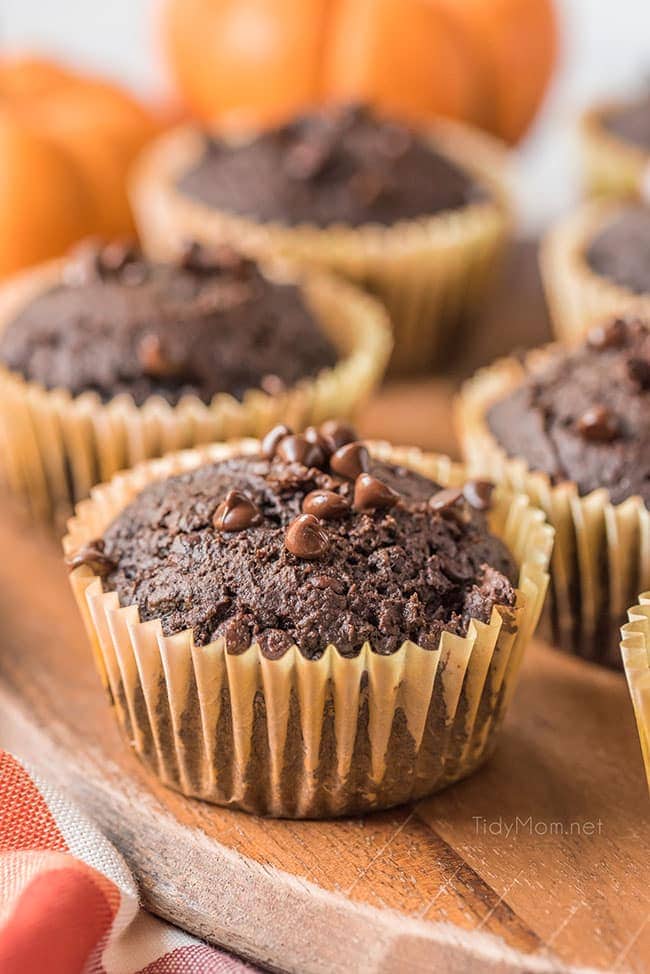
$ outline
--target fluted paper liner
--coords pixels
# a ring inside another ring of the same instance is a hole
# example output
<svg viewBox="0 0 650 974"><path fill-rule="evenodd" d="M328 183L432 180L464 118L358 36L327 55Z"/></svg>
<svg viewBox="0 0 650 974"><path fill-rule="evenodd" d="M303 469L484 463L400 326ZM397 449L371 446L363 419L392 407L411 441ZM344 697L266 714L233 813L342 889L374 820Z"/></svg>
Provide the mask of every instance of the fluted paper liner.
<svg viewBox="0 0 650 974"><path fill-rule="evenodd" d="M525 365L514 358L505 358L480 371L464 385L457 403L456 413L458 433L469 472L502 482L509 489L527 494L533 503L544 511L555 532L548 602L544 616L544 630L548 638L565 650L607 665L620 668L619 633L627 609L641 589L650 585L650 514L639 496L632 497L619 504L612 504L607 490L603 488L581 497L574 482L564 482L554 485L545 473L531 470L524 459L508 457L489 429L486 417L491 406L507 396L521 384L527 370L541 367L555 349L553 345L529 353Z"/></svg>
<svg viewBox="0 0 650 974"><path fill-rule="evenodd" d="M380 656L366 643L356 658L345 658L330 644L318 660L306 660L295 645L280 659L268 660L255 644L239 656L226 653L223 639L204 647L195 646L191 630L165 637L159 620L140 622L136 605L120 607L116 593L103 591L101 580L86 565L72 571L71 582L101 674L120 723L136 753L163 782L185 794L263 814L294 817L325 817L389 806L430 793L472 772L491 752L514 686L523 651L536 625L546 589L552 531L526 498L496 491L491 526L509 545L521 569L515 608L495 607L489 624L473 621L465 638L445 633L436 652L406 641L394 655ZM257 451L258 442L250 440L179 453L142 465L93 490L92 497L79 505L64 543L68 555L100 533L146 483L239 453ZM463 483L463 470L445 458L370 444L373 454L414 468L442 483Z"/></svg>
<svg viewBox="0 0 650 974"><path fill-rule="evenodd" d="M650 153L641 147L623 139L607 129L603 122L607 115L623 107L622 103L606 103L589 110L582 118L580 128L580 142L583 182L585 189L589 195L618 199L633 196L638 192L644 171L650 162Z"/></svg>
<svg viewBox="0 0 650 974"><path fill-rule="evenodd" d="M0 365L0 437L2 457L0 475L17 495L27 502L32 515L64 524L75 502L87 496L94 484L107 480L118 471L171 451L238 436L260 436L280 421L298 430L332 417L350 417L362 403L382 376L391 348L390 328L383 307L375 300L349 284L322 272L313 272L297 276L307 302L341 357L333 368L302 380L280 395L269 395L258 389L249 389L241 402L228 394L218 394L208 406L195 396L185 396L175 407L159 396L152 396L140 407L131 396L122 394L105 403L93 392L74 397L63 388L49 391ZM61 278L62 262L51 262L5 285L0 292L0 331L33 296L57 284ZM286 267L270 269L287 280Z"/></svg>
<svg viewBox="0 0 650 974"><path fill-rule="evenodd" d="M624 203L599 200L584 204L551 230L543 242L540 255L542 274L555 332L559 339L570 344L579 343L594 324L607 317L629 314L650 318L650 294L638 294L594 272L586 260L586 251L591 241L617 213Z"/></svg>
<svg viewBox="0 0 650 974"><path fill-rule="evenodd" d="M636 718L649 788L650 788L650 592L646 592L639 597L637 606L628 610L629 621L621 628L621 654Z"/></svg>
<svg viewBox="0 0 650 974"><path fill-rule="evenodd" d="M490 200L417 220L401 222L389 227L370 224L355 228L337 224L323 229L309 224L290 226L275 222L263 223L211 208L180 192L177 187L178 178L200 158L204 141L198 129L183 128L166 134L140 157L132 180L131 197L141 238L149 252L158 257L174 256L189 238L208 244L226 242L255 257L281 256L332 270L377 295L387 307L394 331L395 343L392 365L394 371L419 371L435 361L456 327L478 305L492 276L508 232L510 221L508 194L505 183L508 165L506 150L491 138L456 123L440 120L430 129L433 143L489 190Z"/></svg>

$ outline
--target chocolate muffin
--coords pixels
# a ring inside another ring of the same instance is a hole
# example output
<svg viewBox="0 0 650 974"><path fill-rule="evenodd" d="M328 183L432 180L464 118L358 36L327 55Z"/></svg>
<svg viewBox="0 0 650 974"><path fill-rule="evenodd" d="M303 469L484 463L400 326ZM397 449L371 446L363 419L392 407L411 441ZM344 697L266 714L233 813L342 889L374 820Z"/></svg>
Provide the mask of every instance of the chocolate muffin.
<svg viewBox="0 0 650 974"><path fill-rule="evenodd" d="M175 254L184 239L197 239L205 243L227 243L255 257L283 257L327 269L358 284L379 297L388 309L396 339L392 364L396 371L421 371L439 358L446 340L480 301L497 259L509 221L505 151L487 136L447 120L437 120L424 132L376 115L366 107L338 107L318 110L279 127L237 140L196 128L182 128L163 137L141 158L134 174L132 195L140 233L149 251L165 258Z"/></svg>
<svg viewBox="0 0 650 974"><path fill-rule="evenodd" d="M458 405L459 434L470 470L526 492L533 503L540 504L556 531L549 602L545 620L546 637L563 649L608 666L621 669L619 637L626 610L650 583L650 559L647 541L650 530L650 325L638 319L610 317L591 329L584 343L573 349L558 345L533 351L523 359L504 359L480 372L464 386Z"/></svg>
<svg viewBox="0 0 650 974"><path fill-rule="evenodd" d="M339 223L355 227L370 223L388 225L460 208L488 199L488 189L417 133L394 121L382 120L363 107L350 107L307 115L277 129L265 131L249 142L231 143L217 137L207 137L201 158L177 181L180 191L208 206L246 216L262 222L275 221L292 225L306 223L321 227Z"/></svg>
<svg viewBox="0 0 650 974"><path fill-rule="evenodd" d="M625 101L603 103L591 108L582 118L581 125L582 160L585 186L590 195L621 199L637 195L646 168L650 159L650 91L645 91L635 98Z"/></svg>
<svg viewBox="0 0 650 974"><path fill-rule="evenodd" d="M289 421L300 429L328 418L349 417L370 393L382 375L391 349L390 325L379 302L327 272L291 269L287 262L259 265L226 247L187 246L174 262L151 261L129 245L90 243L68 259L39 266L0 287L0 429L5 453L1 476L34 517L64 524L75 502L87 496L92 486L141 461L184 447L236 436L261 436L280 421Z"/></svg>
<svg viewBox="0 0 650 974"><path fill-rule="evenodd" d="M639 204L630 204L621 207L605 222L588 244L585 255L588 265L594 273L636 294L650 294L650 207Z"/></svg>
<svg viewBox="0 0 650 974"><path fill-rule="evenodd" d="M633 101L618 105L602 112L602 124L605 130L621 140L650 153L650 90Z"/></svg>
<svg viewBox="0 0 650 974"><path fill-rule="evenodd" d="M446 458L356 441L350 427L330 422L296 435L282 425L263 441L244 440L176 453L129 471L97 488L71 519L64 547L71 568L70 581L116 715L136 753L163 782L185 794L253 812L293 817L327 817L382 808L423 796L471 773L492 751L514 687L525 644L538 619L545 593L552 532L527 499L470 479Z"/></svg>
<svg viewBox="0 0 650 974"><path fill-rule="evenodd" d="M281 427L268 434L263 455L229 459L149 486L108 527L99 545L106 589L117 592L121 605L138 604L141 619L160 618L166 635L192 628L196 644L202 646L225 636L227 651L238 654L256 642L268 658L277 658L295 643L307 658L318 658L331 643L345 656L357 654L366 642L379 654L395 653L407 639L429 649L437 649L442 631L465 636L471 618L489 622L494 605L514 606L515 563L502 541L488 532L485 513L489 505L489 484L470 482L462 489L445 489L410 469L373 459L346 427L331 423L297 437ZM98 556L91 545L90 560Z"/></svg>
<svg viewBox="0 0 650 974"><path fill-rule="evenodd" d="M487 420L490 431L509 456L524 458L531 469L544 471L555 484L565 481L576 482L581 496L602 487L606 488L614 505L638 494L650 509L650 330L646 323L616 318L594 328L583 345L571 352L556 350L540 368L529 371L519 387L488 410Z"/></svg>
<svg viewBox="0 0 650 974"><path fill-rule="evenodd" d="M228 393L241 400L248 389L258 388L277 394L299 381L335 364L337 357L332 343L323 332L296 285L275 283L263 276L257 265L226 249L209 253L194 244L178 264L151 263L132 246L88 244L65 266L60 283L33 298L8 324L0 337L0 362L14 372L49 389L66 388L73 396L95 391L104 403L119 394L129 394L138 406L155 394L173 404L190 394L207 404L219 393Z"/></svg>

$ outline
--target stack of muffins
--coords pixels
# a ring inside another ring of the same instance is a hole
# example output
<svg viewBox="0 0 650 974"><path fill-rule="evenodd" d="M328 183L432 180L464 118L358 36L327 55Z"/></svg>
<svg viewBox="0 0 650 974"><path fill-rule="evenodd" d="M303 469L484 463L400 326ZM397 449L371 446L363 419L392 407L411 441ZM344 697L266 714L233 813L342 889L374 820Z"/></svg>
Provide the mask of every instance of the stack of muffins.
<svg viewBox="0 0 650 974"><path fill-rule="evenodd" d="M598 662L619 666L618 629L623 614L650 579L648 424L650 331L622 306L573 351L557 346L486 369L465 388L458 408L467 469L440 457L359 440L347 420L390 366L407 373L439 361L444 348L485 296L510 225L504 151L490 140L445 121L422 134L357 106L317 112L242 142L187 128L166 136L137 164L132 193L144 251L121 244L90 243L66 260L31 273L5 290L0 339L0 419L7 480L37 515L58 519L77 505L64 542L74 591L100 672L124 732L141 759L168 785L189 795L265 814L305 817L366 811L421 797L469 774L490 755L515 685L522 655L542 612L555 533L546 623L554 643ZM609 223L590 249L591 268L608 280L621 255ZM628 655L642 671L650 610L641 608Z"/></svg>

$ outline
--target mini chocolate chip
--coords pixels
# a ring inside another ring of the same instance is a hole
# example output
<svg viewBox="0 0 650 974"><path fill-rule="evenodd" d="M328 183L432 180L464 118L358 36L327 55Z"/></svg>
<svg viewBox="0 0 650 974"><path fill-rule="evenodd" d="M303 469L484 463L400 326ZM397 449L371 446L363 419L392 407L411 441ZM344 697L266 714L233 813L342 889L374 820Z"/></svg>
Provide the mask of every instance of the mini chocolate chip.
<svg viewBox="0 0 650 974"><path fill-rule="evenodd" d="M64 284L70 287L79 287L100 279L100 265L99 258L101 245L97 239L89 238L79 243L71 252L70 257L63 266L62 277Z"/></svg>
<svg viewBox="0 0 650 974"><path fill-rule="evenodd" d="M232 247L226 244L216 244L208 247L194 240L184 246L178 262L182 268L197 274L205 274L218 273L221 269L236 273L242 273L248 262L246 258Z"/></svg>
<svg viewBox="0 0 650 974"><path fill-rule="evenodd" d="M644 390L650 389L650 361L642 358L631 358L627 363L627 369L629 377Z"/></svg>
<svg viewBox="0 0 650 974"><path fill-rule="evenodd" d="M370 460L367 448L361 442L353 441L339 448L330 458L330 468L336 473L350 480L355 480L360 474L369 471Z"/></svg>
<svg viewBox="0 0 650 974"><path fill-rule="evenodd" d="M143 371L146 375L157 378L179 375L182 370L183 364L173 359L166 348L160 336L153 333L148 333L141 338L137 346L137 356Z"/></svg>
<svg viewBox="0 0 650 974"><path fill-rule="evenodd" d="M301 559L312 560L320 558L327 552L329 545L329 539L318 518L310 514L301 514L288 526L285 536L285 546L290 553Z"/></svg>
<svg viewBox="0 0 650 974"><path fill-rule="evenodd" d="M339 518L344 516L349 513L350 507L346 499L336 492L328 490L315 490L306 495L302 504L302 509L304 513L311 514L321 519L326 520Z"/></svg>
<svg viewBox="0 0 650 974"><path fill-rule="evenodd" d="M616 318L604 324L599 325L591 329L588 335L588 343L593 349L602 350L620 347L624 344L627 337L627 327L626 322L622 319Z"/></svg>
<svg viewBox="0 0 650 974"><path fill-rule="evenodd" d="M91 569L95 574L105 578L116 567L115 562L104 553L104 543L103 539L97 539L80 548L71 558L67 559L67 563L71 571L78 567L85 565Z"/></svg>
<svg viewBox="0 0 650 974"><path fill-rule="evenodd" d="M234 490L230 490L225 500L218 505L213 517L213 525L218 531L233 532L238 532L260 523L262 519L261 513L257 507L244 493Z"/></svg>
<svg viewBox="0 0 650 974"><path fill-rule="evenodd" d="M146 282L149 276L149 268L144 261L133 261L125 265L120 273L120 280L125 286L134 287L140 286Z"/></svg>
<svg viewBox="0 0 650 974"><path fill-rule="evenodd" d="M359 511L365 511L391 508L399 502L399 494L379 479L367 473L362 473L355 479L354 496L354 508Z"/></svg>
<svg viewBox="0 0 650 974"><path fill-rule="evenodd" d="M342 582L330 576L322 574L311 575L309 581L312 586L320 590L332 590L337 594L342 594L344 590Z"/></svg>
<svg viewBox="0 0 650 974"><path fill-rule="evenodd" d="M274 374L268 374L263 376L260 382L260 388L269 395L274 396L280 395L286 391L286 385L280 377Z"/></svg>
<svg viewBox="0 0 650 974"><path fill-rule="evenodd" d="M619 427L617 419L607 408L601 405L595 405L587 410L579 419L577 425L578 431L585 440L592 442L608 442L616 438L619 434Z"/></svg>
<svg viewBox="0 0 650 974"><path fill-rule="evenodd" d="M308 181L314 179L322 172L330 157L330 145L324 140L315 140L301 142L291 147L286 154L284 161L284 169L289 178L301 181Z"/></svg>
<svg viewBox="0 0 650 974"><path fill-rule="evenodd" d="M319 429L321 435L331 444L331 452L335 452L339 448L357 440L358 439L356 431L349 425L343 422L335 420L329 420L322 423Z"/></svg>
<svg viewBox="0 0 650 974"><path fill-rule="evenodd" d="M431 509L437 512L441 512L449 509L458 503L463 498L463 493L460 489L454 488L446 488L439 491L432 496L429 501L429 505Z"/></svg>
<svg viewBox="0 0 650 974"><path fill-rule="evenodd" d="M102 247L99 254L99 265L101 270L111 273L116 273L124 270L127 264L138 260L138 252L132 241L114 241Z"/></svg>
<svg viewBox="0 0 650 974"><path fill-rule="evenodd" d="M267 459L272 459L275 455L278 445L283 438L292 435L292 430L283 423L272 428L265 436L261 444L261 453Z"/></svg>
<svg viewBox="0 0 650 974"><path fill-rule="evenodd" d="M323 467L326 461L325 453L317 444L311 443L302 435L293 435L283 437L276 449L276 456L288 463L298 462L307 467Z"/></svg>
<svg viewBox="0 0 650 974"><path fill-rule="evenodd" d="M490 509L492 494L494 490L494 484L488 481L482 480L473 480L467 482L463 488L463 495L466 501L475 509L480 511L484 511Z"/></svg>

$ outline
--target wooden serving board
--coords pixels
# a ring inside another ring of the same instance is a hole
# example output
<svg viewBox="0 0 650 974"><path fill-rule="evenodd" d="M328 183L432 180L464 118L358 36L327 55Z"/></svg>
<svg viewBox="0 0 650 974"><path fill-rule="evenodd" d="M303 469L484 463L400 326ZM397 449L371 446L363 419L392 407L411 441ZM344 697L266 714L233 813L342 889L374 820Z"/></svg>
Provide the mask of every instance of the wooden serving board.
<svg viewBox="0 0 650 974"><path fill-rule="evenodd" d="M471 779L416 805L357 819L322 822L271 821L185 799L165 789L143 768L123 740L101 689L73 603L56 541L22 525L7 502L0 503L0 746L14 751L79 803L122 851L138 879L146 907L182 927L271 968L306 974L365 972L515 972L588 970L650 972L650 807L633 716L623 677L565 656L538 642L531 646L496 756ZM451 366L447 377L388 387L366 413L362 422L366 433L453 451L449 400L457 372ZM465 347L464 369L511 346L517 337L539 340L547 326L538 304L536 319L524 334L521 318L494 310L492 331Z"/></svg>

